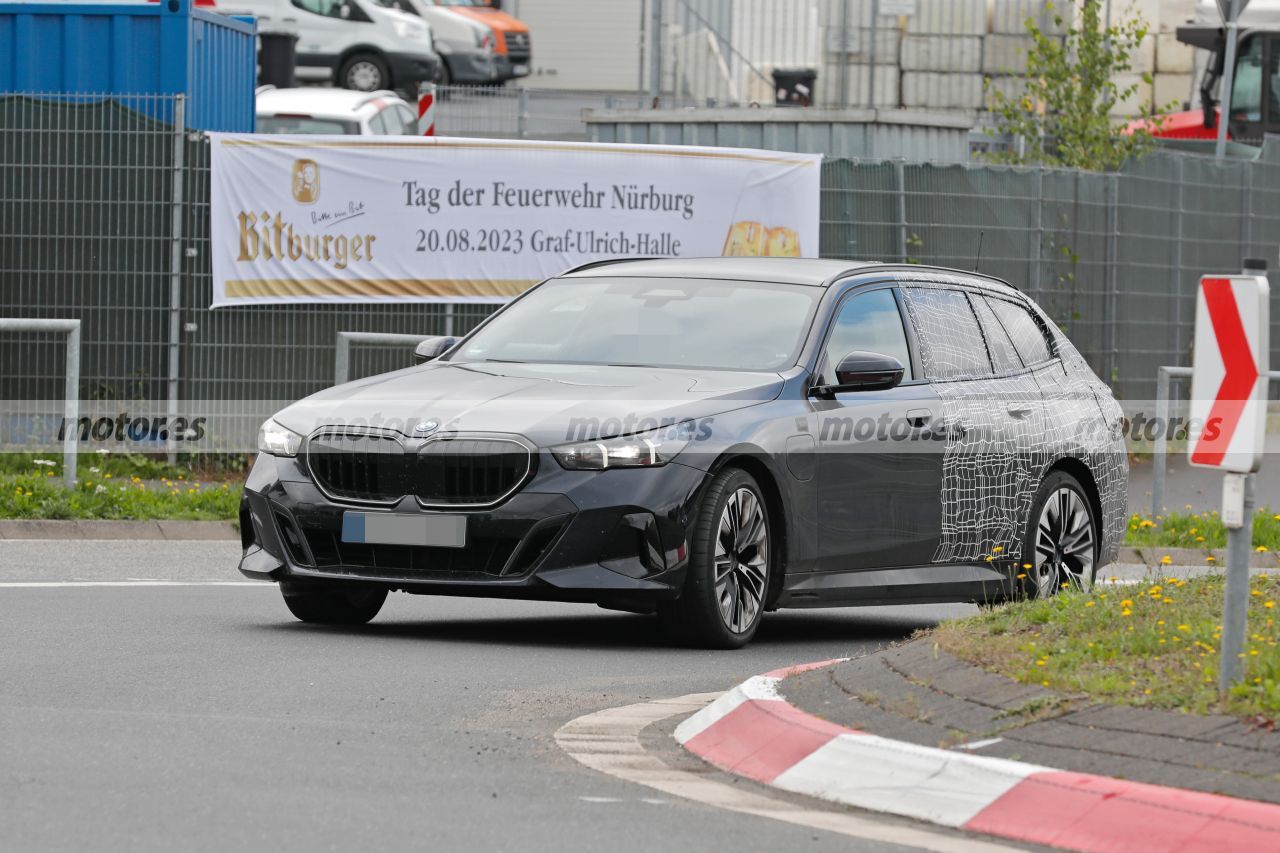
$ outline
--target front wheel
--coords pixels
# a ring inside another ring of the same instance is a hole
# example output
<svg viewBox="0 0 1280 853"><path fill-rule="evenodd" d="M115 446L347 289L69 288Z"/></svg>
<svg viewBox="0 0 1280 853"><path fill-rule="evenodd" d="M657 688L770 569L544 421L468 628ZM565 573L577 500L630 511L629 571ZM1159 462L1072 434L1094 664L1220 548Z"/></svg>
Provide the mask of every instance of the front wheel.
<svg viewBox="0 0 1280 853"><path fill-rule="evenodd" d="M707 489L695 521L685 585L679 600L662 603L659 612L669 632L679 639L701 647L727 649L744 647L756 633L765 607L773 565L774 543L768 509L757 482L742 469L730 468L717 475Z"/></svg>
<svg viewBox="0 0 1280 853"><path fill-rule="evenodd" d="M1020 584L1023 594L1029 598L1046 598L1064 588L1089 589L1094 584L1098 551L1096 520L1088 497L1077 480L1063 471L1054 471L1045 479L1033 503L1026 534L1019 574L1025 575Z"/></svg>
<svg viewBox="0 0 1280 853"><path fill-rule="evenodd" d="M388 591L384 588L345 583L332 585L314 585L282 586L281 590L286 605L295 617L304 622L322 624L345 625L358 625L367 623L377 615L386 599Z"/></svg>

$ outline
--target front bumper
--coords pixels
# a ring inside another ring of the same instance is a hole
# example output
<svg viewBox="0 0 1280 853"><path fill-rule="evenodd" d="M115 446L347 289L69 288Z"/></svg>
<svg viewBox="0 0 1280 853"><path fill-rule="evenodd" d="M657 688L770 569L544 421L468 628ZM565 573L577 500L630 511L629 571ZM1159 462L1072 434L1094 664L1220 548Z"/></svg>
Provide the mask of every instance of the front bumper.
<svg viewBox="0 0 1280 853"><path fill-rule="evenodd" d="M388 53L387 58L391 79L390 88L400 88L412 84L435 81L438 73L440 58L434 54L416 53Z"/></svg>
<svg viewBox="0 0 1280 853"><path fill-rule="evenodd" d="M302 460L259 455L250 473L241 507L242 557L239 568L248 577L281 581L329 579L371 582L407 592L594 602L627 608L677 596L684 579L692 513L706 473L674 462L659 468L595 472L565 471L544 452L535 477L514 496L492 509L458 511L467 518L467 546L462 549L347 543L341 537L343 513L349 511L431 515L442 511L421 509L411 496L384 510L333 501L309 480Z"/></svg>
<svg viewBox="0 0 1280 853"><path fill-rule="evenodd" d="M444 53L445 48L441 47L443 61L447 63L452 83L469 84L488 83L500 79L495 55L487 51L451 49Z"/></svg>
<svg viewBox="0 0 1280 853"><path fill-rule="evenodd" d="M523 55L511 56L507 54L497 54L494 58L497 79L506 80L524 77L530 75L531 63L531 55Z"/></svg>

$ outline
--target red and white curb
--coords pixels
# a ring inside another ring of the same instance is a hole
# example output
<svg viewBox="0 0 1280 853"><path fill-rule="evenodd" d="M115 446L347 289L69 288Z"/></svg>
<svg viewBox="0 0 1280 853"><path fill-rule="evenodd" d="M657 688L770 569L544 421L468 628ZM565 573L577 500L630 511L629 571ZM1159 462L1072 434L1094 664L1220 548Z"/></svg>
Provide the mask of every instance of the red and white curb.
<svg viewBox="0 0 1280 853"><path fill-rule="evenodd" d="M778 692L779 683L788 676L842 662L834 660L777 670L745 681L681 723L674 736L687 749L719 768L778 788L868 810L884 812L1011 839L1082 851L1207 851L1280 849L1280 806L1223 796L1065 771L1022 762L922 746L849 729L815 717L788 703Z"/></svg>

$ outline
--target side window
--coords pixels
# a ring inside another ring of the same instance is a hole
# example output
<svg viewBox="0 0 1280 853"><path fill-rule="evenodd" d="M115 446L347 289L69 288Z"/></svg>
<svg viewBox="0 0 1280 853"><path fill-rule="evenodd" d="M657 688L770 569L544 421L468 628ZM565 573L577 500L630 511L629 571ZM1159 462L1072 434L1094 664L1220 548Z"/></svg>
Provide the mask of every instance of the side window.
<svg viewBox="0 0 1280 853"><path fill-rule="evenodd" d="M995 315L986 298L975 294L970 294L970 302L978 316L981 328L986 339L989 352L997 374L1017 372L1024 366L1012 342L1004 328Z"/></svg>
<svg viewBox="0 0 1280 853"><path fill-rule="evenodd" d="M1000 298L992 298L988 301L1007 332L1023 362L1029 367L1052 359L1052 352L1040 324L1025 307Z"/></svg>
<svg viewBox="0 0 1280 853"><path fill-rule="evenodd" d="M976 317L964 292L943 287L909 287L904 290L910 315L921 343L920 355L926 378L941 380L984 378L994 374L985 342Z"/></svg>
<svg viewBox="0 0 1280 853"><path fill-rule="evenodd" d="M341 0L291 0L294 6L310 13L327 17L342 18L341 8L344 4Z"/></svg>
<svg viewBox="0 0 1280 853"><path fill-rule="evenodd" d="M388 135L396 132L393 126L391 110L390 108L380 109L371 119L370 122L372 133L376 135Z"/></svg>
<svg viewBox="0 0 1280 853"><path fill-rule="evenodd" d="M396 114L403 126L402 134L407 135L417 135L417 117L413 110L405 105L398 104L395 106Z"/></svg>
<svg viewBox="0 0 1280 853"><path fill-rule="evenodd" d="M833 373L840 360L853 351L867 351L894 357L905 367L903 382L913 378L909 351L901 314L891 289L886 288L857 294L844 302L833 322L825 351L825 365L823 369L828 379L834 379Z"/></svg>
<svg viewBox="0 0 1280 853"><path fill-rule="evenodd" d="M1262 119L1261 111L1263 84L1263 37L1256 36L1251 38L1241 48L1241 52L1237 58L1229 113L1231 120L1242 120L1256 123Z"/></svg>

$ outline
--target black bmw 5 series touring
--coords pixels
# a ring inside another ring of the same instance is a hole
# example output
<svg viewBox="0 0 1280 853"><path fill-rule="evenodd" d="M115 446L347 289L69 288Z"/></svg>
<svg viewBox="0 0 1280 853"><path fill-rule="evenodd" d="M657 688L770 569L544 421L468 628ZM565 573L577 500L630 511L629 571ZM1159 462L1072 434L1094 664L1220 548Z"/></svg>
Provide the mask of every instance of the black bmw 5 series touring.
<svg viewBox="0 0 1280 853"><path fill-rule="evenodd" d="M981 275L921 267L820 260L720 259L613 261L587 265L538 285L461 339L430 339L418 347L417 366L333 387L286 408L264 423L241 510L244 575L278 581L289 610L307 622L357 624L373 619L390 592L593 602L608 608L655 614L670 635L717 649L749 642L766 612L777 608L988 600L1050 595L1066 585L1088 586L1101 566L1115 558L1124 521L1127 466L1118 404L1060 330L1014 286Z"/></svg>

